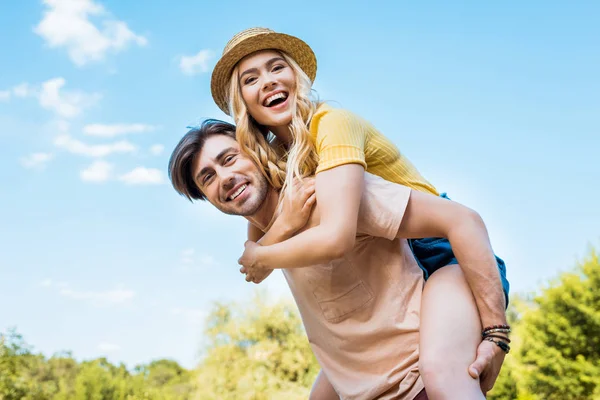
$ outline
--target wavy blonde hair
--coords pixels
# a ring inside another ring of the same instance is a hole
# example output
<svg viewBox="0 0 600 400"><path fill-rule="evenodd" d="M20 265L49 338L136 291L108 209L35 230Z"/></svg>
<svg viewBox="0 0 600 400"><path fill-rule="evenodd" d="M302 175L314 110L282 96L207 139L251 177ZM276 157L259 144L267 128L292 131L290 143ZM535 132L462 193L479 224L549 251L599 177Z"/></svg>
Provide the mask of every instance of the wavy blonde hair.
<svg viewBox="0 0 600 400"><path fill-rule="evenodd" d="M315 174L318 164L318 156L308 128L309 123L319 104L318 100L313 100L312 81L292 58L283 52L279 52L295 73L296 86L295 95L292 99L291 107L293 116L289 126L292 138L292 143L286 152L285 144L273 137L265 126L259 125L249 113L241 94L238 65L234 68L230 82L229 101L229 110L235 121L236 127L236 136L242 151L253 159L271 185L277 189L285 190L293 186L287 184L293 182L294 177L301 179Z"/></svg>

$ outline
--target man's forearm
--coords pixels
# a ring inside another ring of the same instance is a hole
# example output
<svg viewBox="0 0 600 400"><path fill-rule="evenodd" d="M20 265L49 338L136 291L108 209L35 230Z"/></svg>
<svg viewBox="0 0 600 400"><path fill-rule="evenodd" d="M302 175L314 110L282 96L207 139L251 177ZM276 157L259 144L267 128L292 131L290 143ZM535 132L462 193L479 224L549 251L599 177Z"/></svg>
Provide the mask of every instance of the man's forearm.
<svg viewBox="0 0 600 400"><path fill-rule="evenodd" d="M506 323L505 306L505 298L496 260L490 243L486 227L479 215L475 214L466 219L462 223L458 224L447 234L455 255L473 293L480 315L483 327Z"/></svg>

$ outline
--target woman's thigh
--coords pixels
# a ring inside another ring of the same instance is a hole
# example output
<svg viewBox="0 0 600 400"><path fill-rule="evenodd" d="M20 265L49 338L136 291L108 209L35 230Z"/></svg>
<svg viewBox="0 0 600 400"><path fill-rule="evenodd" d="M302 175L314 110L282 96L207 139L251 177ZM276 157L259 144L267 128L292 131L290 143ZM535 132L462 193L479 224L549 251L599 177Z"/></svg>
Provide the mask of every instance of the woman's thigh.
<svg viewBox="0 0 600 400"><path fill-rule="evenodd" d="M468 368L475 359L477 348L481 341L481 324L474 298L459 265L455 264L441 268L429 277L424 288L421 307L420 351L420 368L429 399L459 398L464 399L484 399L478 380L471 377L468 372Z"/></svg>

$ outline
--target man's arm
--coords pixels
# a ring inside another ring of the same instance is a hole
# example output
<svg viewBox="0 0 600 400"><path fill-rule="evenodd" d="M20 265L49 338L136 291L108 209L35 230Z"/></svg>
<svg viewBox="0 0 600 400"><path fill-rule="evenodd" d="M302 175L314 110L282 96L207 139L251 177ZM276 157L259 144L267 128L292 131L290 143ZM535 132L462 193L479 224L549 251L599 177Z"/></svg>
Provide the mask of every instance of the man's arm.
<svg viewBox="0 0 600 400"><path fill-rule="evenodd" d="M505 299L495 257L492 250L486 227L478 213L455 202L417 191L412 191L398 233L398 237L410 238L419 237L447 237L474 296L483 327L500 324L506 324L505 307ZM467 370L473 378L479 378L481 387L484 393L491 389L498 375L505 356L504 352L493 343L483 340L477 348L477 357Z"/></svg>

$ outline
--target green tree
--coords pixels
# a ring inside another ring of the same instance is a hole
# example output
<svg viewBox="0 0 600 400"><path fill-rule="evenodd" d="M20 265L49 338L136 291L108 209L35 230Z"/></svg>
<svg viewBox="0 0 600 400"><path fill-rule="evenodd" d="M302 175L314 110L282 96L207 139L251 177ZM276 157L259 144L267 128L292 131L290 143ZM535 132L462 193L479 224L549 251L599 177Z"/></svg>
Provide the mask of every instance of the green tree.
<svg viewBox="0 0 600 400"><path fill-rule="evenodd" d="M497 383L489 398L495 400L582 400L587 399L600 400L600 264L597 253L592 249L582 262L572 270L561 274L530 301L517 300L516 320L512 323L515 329L513 337L512 350L507 359Z"/></svg>
<svg viewBox="0 0 600 400"><path fill-rule="evenodd" d="M21 373L27 368L27 358L30 354L29 348L25 344L23 338L13 328L6 334L0 335L0 399L5 400L20 400L24 398L28 395L28 385Z"/></svg>
<svg viewBox="0 0 600 400"><path fill-rule="evenodd" d="M597 253L592 250L583 263L577 265L573 272L564 273L538 296L534 299L536 307L523 316L523 345L521 349L522 361L530 390L541 399L554 400L568 400L591 399L594 394L600 399L600 265Z"/></svg>
<svg viewBox="0 0 600 400"><path fill-rule="evenodd" d="M33 354L30 347L14 329L0 335L0 400L156 400L191 400L194 389L192 373L171 360L157 360L145 365L140 365L131 372L122 364L117 366L102 358L78 363L69 353L56 355L47 360L42 354Z"/></svg>
<svg viewBox="0 0 600 400"><path fill-rule="evenodd" d="M208 341L205 357L199 368L198 379L198 398L203 399L251 399L255 400L268 399L306 399L319 368L310 348L300 319L294 306L286 303L270 304L263 297L258 295L245 307L217 304L208 319L206 334Z"/></svg>

